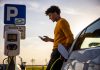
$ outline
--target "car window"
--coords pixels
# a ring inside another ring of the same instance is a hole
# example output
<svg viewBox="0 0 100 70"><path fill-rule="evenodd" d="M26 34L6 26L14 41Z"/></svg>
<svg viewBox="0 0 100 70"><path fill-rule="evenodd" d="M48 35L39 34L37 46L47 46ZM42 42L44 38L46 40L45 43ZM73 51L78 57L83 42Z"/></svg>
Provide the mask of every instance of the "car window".
<svg viewBox="0 0 100 70"><path fill-rule="evenodd" d="M74 49L73 47L73 50L76 50L84 48L89 48L88 44L89 44L93 43L91 44L98 43L99 43L100 39L99 40L100 36L100 18L98 19L85 28L78 37L74 44L73 45ZM91 40L91 41L90 42L90 40ZM85 43L86 43L86 44L85 45ZM86 45L88 46L85 46ZM84 47L83 48L83 46L84 46ZM91 47L92 47L92 46L91 45Z"/></svg>
<svg viewBox="0 0 100 70"><path fill-rule="evenodd" d="M86 32L87 33L93 33L100 34L100 20L96 20L98 21L93 22L93 24L91 24L91 25L87 27Z"/></svg>
<svg viewBox="0 0 100 70"><path fill-rule="evenodd" d="M92 23L92 24L88 26L85 33L84 34L84 39L81 45L81 50L83 48L87 48L100 46L100 19L97 20Z"/></svg>
<svg viewBox="0 0 100 70"><path fill-rule="evenodd" d="M100 38L92 38L86 37L82 43L81 48L81 49L85 48L98 47L100 46Z"/></svg>

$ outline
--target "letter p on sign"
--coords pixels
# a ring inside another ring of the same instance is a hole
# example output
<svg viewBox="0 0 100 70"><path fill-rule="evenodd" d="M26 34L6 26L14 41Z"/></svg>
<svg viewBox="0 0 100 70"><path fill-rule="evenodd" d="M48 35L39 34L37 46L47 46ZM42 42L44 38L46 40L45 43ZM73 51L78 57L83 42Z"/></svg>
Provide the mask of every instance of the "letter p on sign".
<svg viewBox="0 0 100 70"><path fill-rule="evenodd" d="M15 7L9 7L8 5L7 10L7 21L10 21L10 18L15 17L18 15L18 9ZM13 11L13 12L12 13L12 11Z"/></svg>

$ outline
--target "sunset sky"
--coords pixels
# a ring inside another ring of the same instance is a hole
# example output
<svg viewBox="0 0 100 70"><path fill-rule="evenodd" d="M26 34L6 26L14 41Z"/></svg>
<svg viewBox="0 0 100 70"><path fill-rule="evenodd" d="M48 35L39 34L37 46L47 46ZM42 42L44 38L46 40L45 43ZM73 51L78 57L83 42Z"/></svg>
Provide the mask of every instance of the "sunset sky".
<svg viewBox="0 0 100 70"><path fill-rule="evenodd" d="M8 56L5 56L4 53L4 41L3 37L4 27L4 5L7 4L17 4L26 5L26 34L26 38L25 40L21 40L20 45L20 54L21 55L17 56L17 63L20 63L20 59L19 56L23 58L23 61L27 62L27 64L32 64L31 61L31 59L35 59L34 64L38 65L45 64L49 61L51 50L52 52L53 44L50 42L44 42L40 40L38 36L42 36L46 35L52 38L54 37L54 32L53 32L56 22L53 23L50 19L49 21L49 17L45 15L45 13L46 9L52 5L56 5L60 7L61 11L61 17L65 18L67 19L69 23L74 36L75 38L77 34L88 25L98 18L100 17L100 0L0 0L0 63L2 63L3 59Z"/></svg>

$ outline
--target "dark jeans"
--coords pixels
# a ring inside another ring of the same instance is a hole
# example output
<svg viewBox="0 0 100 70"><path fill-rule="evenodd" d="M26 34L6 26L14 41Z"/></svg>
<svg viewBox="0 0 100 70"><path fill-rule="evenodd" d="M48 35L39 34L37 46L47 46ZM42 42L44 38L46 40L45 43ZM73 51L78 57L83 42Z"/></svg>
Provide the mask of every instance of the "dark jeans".
<svg viewBox="0 0 100 70"><path fill-rule="evenodd" d="M50 70L51 67L54 62L60 57L60 52L59 54L58 49L54 49L51 54L51 57L48 65L46 70ZM60 58L54 65L53 64L52 70L61 70L61 69L63 62Z"/></svg>

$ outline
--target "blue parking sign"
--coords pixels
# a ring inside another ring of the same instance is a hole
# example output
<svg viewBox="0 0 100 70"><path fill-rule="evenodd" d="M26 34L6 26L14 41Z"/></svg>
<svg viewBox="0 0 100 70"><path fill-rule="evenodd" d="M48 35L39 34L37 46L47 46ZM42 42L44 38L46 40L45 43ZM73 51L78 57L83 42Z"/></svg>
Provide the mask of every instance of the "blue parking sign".
<svg viewBox="0 0 100 70"><path fill-rule="evenodd" d="M4 24L10 24L21 25L25 25L26 23L26 6L24 5L10 4L5 4L4 9Z"/></svg>

